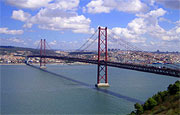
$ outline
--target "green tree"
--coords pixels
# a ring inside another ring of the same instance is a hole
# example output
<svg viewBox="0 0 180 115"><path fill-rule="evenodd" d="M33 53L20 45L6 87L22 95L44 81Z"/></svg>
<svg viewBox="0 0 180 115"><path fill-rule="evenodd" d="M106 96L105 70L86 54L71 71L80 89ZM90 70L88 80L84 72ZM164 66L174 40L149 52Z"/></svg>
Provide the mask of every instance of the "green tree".
<svg viewBox="0 0 180 115"><path fill-rule="evenodd" d="M172 91L173 85L171 83L168 87L168 91L170 94L174 93Z"/></svg>
<svg viewBox="0 0 180 115"><path fill-rule="evenodd" d="M148 101L146 101L143 106L144 111L145 110L149 110L149 105Z"/></svg>
<svg viewBox="0 0 180 115"><path fill-rule="evenodd" d="M128 115L136 115L136 113L137 112L133 111Z"/></svg>
<svg viewBox="0 0 180 115"><path fill-rule="evenodd" d="M172 100L172 101L176 101L180 98L179 94L180 96L180 80L176 81L174 84L170 84L167 89L169 90L165 91L161 91L156 94L151 98L150 98L147 100L146 101L143 105L141 105L137 103L134 106L136 110L131 112L131 115L138 115L144 113L146 113L146 110L151 110L157 105L162 104L164 103L164 105L163 106L161 109L161 111L165 111L167 107L166 106L169 99ZM175 113L179 114L180 112L178 111L179 109L176 110L176 108L175 109ZM177 107L178 108L176 104L176 102L175 103L174 105L176 105L172 107L175 108L173 107ZM170 106L172 105L168 105L168 109ZM172 99L171 97L174 97L173 100ZM167 102L165 103L163 102ZM163 105L159 105L161 106ZM157 109L156 107L155 109Z"/></svg>
<svg viewBox="0 0 180 115"><path fill-rule="evenodd" d="M157 103L161 103L162 101L161 95L159 93L161 92L158 92L158 94L156 94L152 97L155 101L156 100Z"/></svg>
<svg viewBox="0 0 180 115"><path fill-rule="evenodd" d="M150 110L151 109L155 106L157 105L156 99L155 101L153 98L149 98L148 100Z"/></svg>
<svg viewBox="0 0 180 115"><path fill-rule="evenodd" d="M137 102L134 106L136 110L136 114L138 114L138 115L143 113L143 106L138 103Z"/></svg>
<svg viewBox="0 0 180 115"><path fill-rule="evenodd" d="M171 83L168 87L168 91L170 95L172 95L178 93L180 90L180 81L179 80L175 82L176 83L172 85Z"/></svg>
<svg viewBox="0 0 180 115"><path fill-rule="evenodd" d="M155 99L151 98L149 98L145 103L143 107L145 111L146 110L149 110L153 108L153 107L157 105L157 103Z"/></svg>
<svg viewBox="0 0 180 115"><path fill-rule="evenodd" d="M163 92L158 92L158 95L160 95L162 100L163 102L165 97L166 96L168 95L168 91L161 91Z"/></svg>
<svg viewBox="0 0 180 115"><path fill-rule="evenodd" d="M179 93L180 89L180 81L179 80L175 82L174 87L174 91L177 93Z"/></svg>

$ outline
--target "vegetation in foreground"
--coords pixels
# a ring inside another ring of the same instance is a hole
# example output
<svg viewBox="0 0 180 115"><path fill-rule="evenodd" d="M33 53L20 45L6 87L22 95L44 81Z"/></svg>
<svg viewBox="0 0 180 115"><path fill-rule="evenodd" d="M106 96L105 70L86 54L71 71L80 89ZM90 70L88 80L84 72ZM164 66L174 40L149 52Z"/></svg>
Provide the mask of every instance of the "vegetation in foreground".
<svg viewBox="0 0 180 115"><path fill-rule="evenodd" d="M143 115L152 114L156 114L163 115L161 114L174 115L179 115L180 113L180 82L179 80L174 83L175 84L170 84L167 89L167 91L158 92L158 93L154 95L150 98L143 104L136 103L134 106L136 110L132 111L129 115Z"/></svg>

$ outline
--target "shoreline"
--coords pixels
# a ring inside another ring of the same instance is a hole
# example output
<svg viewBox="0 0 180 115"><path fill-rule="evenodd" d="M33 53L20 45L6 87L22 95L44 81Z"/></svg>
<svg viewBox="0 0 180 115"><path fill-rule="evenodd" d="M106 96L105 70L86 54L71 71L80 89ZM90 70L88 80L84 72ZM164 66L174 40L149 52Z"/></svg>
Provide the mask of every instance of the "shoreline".
<svg viewBox="0 0 180 115"><path fill-rule="evenodd" d="M92 64L84 63L49 63L46 65L90 65ZM0 64L0 66L3 65L27 65L24 63L19 63L15 64L12 63L8 64ZM38 64L32 64L35 65L40 65Z"/></svg>
<svg viewBox="0 0 180 115"><path fill-rule="evenodd" d="M13 63L9 64L0 64L0 66L3 65L27 65L24 63L12 64Z"/></svg>

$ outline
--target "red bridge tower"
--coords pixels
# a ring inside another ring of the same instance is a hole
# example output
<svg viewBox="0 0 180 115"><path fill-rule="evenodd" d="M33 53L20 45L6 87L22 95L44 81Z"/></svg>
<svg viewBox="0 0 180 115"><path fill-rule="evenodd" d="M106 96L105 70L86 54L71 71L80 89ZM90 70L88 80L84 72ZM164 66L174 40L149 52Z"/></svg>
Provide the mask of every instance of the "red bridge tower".
<svg viewBox="0 0 180 115"><path fill-rule="evenodd" d="M46 67L46 61L45 57L42 56L46 56L46 40L44 39L43 41L41 38L40 47L40 57L41 55L40 60L40 68L45 69Z"/></svg>
<svg viewBox="0 0 180 115"><path fill-rule="evenodd" d="M107 68L107 51L108 53L107 48L107 27L103 28L101 27L97 28L99 29L98 38L98 63L97 78L97 82L96 87L109 87L107 73L108 69Z"/></svg>

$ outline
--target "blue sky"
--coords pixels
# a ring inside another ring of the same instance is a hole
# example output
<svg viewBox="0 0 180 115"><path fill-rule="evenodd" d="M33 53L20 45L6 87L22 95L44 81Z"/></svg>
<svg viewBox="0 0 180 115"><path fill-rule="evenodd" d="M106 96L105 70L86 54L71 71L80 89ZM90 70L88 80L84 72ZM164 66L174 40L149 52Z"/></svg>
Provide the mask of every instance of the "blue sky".
<svg viewBox="0 0 180 115"><path fill-rule="evenodd" d="M31 47L36 48L38 43L40 39L46 39L51 48L67 50L72 49L78 49L94 32L98 26L108 27L108 34L118 41L125 40L129 42L135 46L140 48L144 50L153 51L158 49L162 51L180 51L180 0L0 0L1 9L0 14L1 15L0 26L0 45L5 45ZM119 47L113 40L109 40L108 48L118 48L123 49L123 47ZM93 49L94 47L98 44L94 44Z"/></svg>

